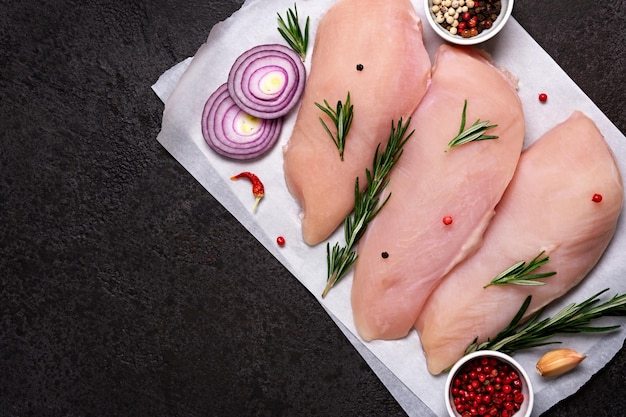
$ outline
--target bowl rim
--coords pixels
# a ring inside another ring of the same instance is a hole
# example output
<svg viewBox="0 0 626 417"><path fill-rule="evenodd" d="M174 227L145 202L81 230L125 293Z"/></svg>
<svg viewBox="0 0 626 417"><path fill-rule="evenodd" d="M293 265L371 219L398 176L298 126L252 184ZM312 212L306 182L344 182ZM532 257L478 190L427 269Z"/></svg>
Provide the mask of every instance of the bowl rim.
<svg viewBox="0 0 626 417"><path fill-rule="evenodd" d="M447 377L445 385L444 396L447 412L450 417L458 417L460 416L452 407L450 399L450 388L454 377L460 368L469 361L475 358L484 356L495 357L507 362L519 372L524 381L528 391L528 394L524 401L527 402L525 413L517 417L530 417L534 404L534 393L532 383L529 376L523 367L515 359L508 355L499 351L491 350L479 350L466 355L457 361L450 370Z"/></svg>
<svg viewBox="0 0 626 417"><path fill-rule="evenodd" d="M514 0L500 0L504 3L506 3L506 7L497 20L495 25L491 28L477 36L466 38L451 34L435 21L433 14L430 9L432 0L424 0L424 4L426 19L433 30L438 36L448 42L459 45L473 45L485 42L498 34L504 27L511 16L514 3Z"/></svg>

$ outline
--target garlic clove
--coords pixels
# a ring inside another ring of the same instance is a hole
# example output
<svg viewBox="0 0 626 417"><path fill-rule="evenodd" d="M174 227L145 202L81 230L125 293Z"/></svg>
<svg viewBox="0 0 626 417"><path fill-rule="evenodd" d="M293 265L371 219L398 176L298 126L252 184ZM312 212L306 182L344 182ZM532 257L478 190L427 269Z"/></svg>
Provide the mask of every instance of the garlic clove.
<svg viewBox="0 0 626 417"><path fill-rule="evenodd" d="M535 366L538 374L544 377L554 377L562 375L572 370L586 358L586 356L572 349L566 348L560 348L548 352L542 356Z"/></svg>

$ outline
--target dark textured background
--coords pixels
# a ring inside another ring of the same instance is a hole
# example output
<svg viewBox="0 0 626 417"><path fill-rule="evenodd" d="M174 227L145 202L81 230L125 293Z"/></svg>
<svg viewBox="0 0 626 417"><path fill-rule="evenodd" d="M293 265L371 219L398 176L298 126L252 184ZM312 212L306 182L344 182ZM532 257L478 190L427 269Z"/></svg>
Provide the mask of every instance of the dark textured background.
<svg viewBox="0 0 626 417"><path fill-rule="evenodd" d="M163 71L196 51L214 24L234 12L243 1L81 1L45 0L36 2L0 0L0 383L0 416L402 416L404 412L314 299L253 237L156 142L164 106L149 88ZM523 0L516 2L514 16L624 133L625 129L625 2ZM544 415L548 416L624 416L626 353L624 349L575 395Z"/></svg>

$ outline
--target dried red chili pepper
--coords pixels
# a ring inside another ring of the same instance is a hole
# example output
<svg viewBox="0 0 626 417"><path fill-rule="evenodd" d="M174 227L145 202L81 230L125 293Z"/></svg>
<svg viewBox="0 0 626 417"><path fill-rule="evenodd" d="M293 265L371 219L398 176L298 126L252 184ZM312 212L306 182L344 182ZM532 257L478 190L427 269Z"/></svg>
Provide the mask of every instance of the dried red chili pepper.
<svg viewBox="0 0 626 417"><path fill-rule="evenodd" d="M237 180L243 178L247 178L252 184L252 192L255 198L256 198L255 203L253 207L253 212L256 211L257 206L259 202L264 195L264 186L260 179L254 174L250 172L242 172L232 177L231 176L231 180Z"/></svg>

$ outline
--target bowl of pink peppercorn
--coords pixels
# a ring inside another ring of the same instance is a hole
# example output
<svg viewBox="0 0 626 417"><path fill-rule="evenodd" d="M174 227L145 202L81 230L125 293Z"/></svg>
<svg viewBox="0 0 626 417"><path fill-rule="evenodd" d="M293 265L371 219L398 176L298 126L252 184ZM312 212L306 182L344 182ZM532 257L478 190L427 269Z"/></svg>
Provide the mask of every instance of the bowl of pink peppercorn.
<svg viewBox="0 0 626 417"><path fill-rule="evenodd" d="M449 417L484 416L511 417L529 417L532 411L534 400L532 385L528 375L519 363L509 356L498 351L476 351L465 356L456 363L449 372L446 383L445 401Z"/></svg>
<svg viewBox="0 0 626 417"><path fill-rule="evenodd" d="M505 26L511 15L514 1L510 0L424 0L426 17L434 32L448 42L460 45L473 45L481 43L496 36Z"/></svg>

